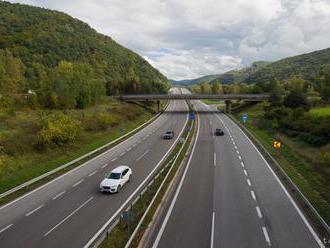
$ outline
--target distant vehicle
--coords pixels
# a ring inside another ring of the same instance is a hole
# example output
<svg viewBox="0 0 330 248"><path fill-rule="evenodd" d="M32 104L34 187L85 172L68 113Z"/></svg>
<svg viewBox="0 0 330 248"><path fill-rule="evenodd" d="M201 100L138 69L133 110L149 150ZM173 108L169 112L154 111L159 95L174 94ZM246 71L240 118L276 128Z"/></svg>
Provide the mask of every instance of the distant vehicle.
<svg viewBox="0 0 330 248"><path fill-rule="evenodd" d="M224 135L224 131L222 129L218 128L216 128L214 134L216 136L223 136Z"/></svg>
<svg viewBox="0 0 330 248"><path fill-rule="evenodd" d="M122 165L123 166L119 166L112 170L100 184L100 192L116 193L120 192L121 188L128 182L130 181L132 175L132 171L128 166Z"/></svg>
<svg viewBox="0 0 330 248"><path fill-rule="evenodd" d="M162 136L163 139L172 139L174 136L174 131L170 130L169 130L165 132Z"/></svg>

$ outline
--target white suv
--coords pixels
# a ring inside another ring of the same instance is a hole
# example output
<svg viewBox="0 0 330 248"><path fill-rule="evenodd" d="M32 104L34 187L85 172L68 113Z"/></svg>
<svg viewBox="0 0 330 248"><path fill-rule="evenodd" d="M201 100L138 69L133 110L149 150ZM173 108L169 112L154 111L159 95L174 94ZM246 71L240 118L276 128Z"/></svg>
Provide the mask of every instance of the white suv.
<svg viewBox="0 0 330 248"><path fill-rule="evenodd" d="M124 184L130 181L132 173L132 171L128 166L122 165L123 166L119 166L112 170L100 184L100 191L103 192L115 193L120 191Z"/></svg>

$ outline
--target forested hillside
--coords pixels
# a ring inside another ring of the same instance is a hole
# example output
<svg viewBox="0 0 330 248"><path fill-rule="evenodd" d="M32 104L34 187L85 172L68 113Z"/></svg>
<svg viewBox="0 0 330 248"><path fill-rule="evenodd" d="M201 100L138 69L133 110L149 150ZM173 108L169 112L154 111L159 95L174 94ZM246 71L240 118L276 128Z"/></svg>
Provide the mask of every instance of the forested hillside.
<svg viewBox="0 0 330 248"><path fill-rule="evenodd" d="M279 80L286 80L293 76L299 76L306 80L317 80L317 77L319 77L325 66L330 63L330 48L325 49L297 56L286 58L270 64L245 78L242 82L249 83L259 83L272 81L275 78Z"/></svg>
<svg viewBox="0 0 330 248"><path fill-rule="evenodd" d="M109 37L98 33L86 24L63 13L55 11L19 4L13 4L1 1L0 6L0 105L4 107L19 103L23 104L28 103L31 107L56 108L62 109L69 108L83 108L94 103L102 96L106 94L110 95L122 93L141 93L164 92L168 89L168 80L140 56L118 44Z"/></svg>

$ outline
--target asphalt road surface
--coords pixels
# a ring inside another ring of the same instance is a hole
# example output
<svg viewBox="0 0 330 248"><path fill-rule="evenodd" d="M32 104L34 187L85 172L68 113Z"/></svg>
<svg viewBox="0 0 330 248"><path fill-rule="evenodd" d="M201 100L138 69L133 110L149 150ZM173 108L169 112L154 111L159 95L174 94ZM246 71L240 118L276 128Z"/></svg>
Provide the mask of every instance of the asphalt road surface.
<svg viewBox="0 0 330 248"><path fill-rule="evenodd" d="M188 118L186 102L182 101L171 101L167 111L159 117L151 124L128 139L115 147L91 160L79 167L41 187L4 206L0 207L0 247L8 248L13 247L18 248L34 247L62 247L83 247L133 194L137 194L137 189L142 183L155 169L164 156L174 144L179 134L182 130ZM123 187L119 194L108 195L99 192L99 185L105 174L118 165L129 165L132 169L133 173L131 182ZM176 137L171 140L162 140L160 135L168 129L174 130Z"/></svg>
<svg viewBox="0 0 330 248"><path fill-rule="evenodd" d="M238 127L226 115L209 112L210 107L198 101L193 101L194 105L199 112L199 122L198 135L194 148L194 152L185 170L169 208L159 228L155 234L153 247L166 248L186 248L214 247L221 248L249 248L268 247L291 248L307 248L322 247L322 244L303 215L261 155L250 141ZM213 133L216 128L222 128L226 135L214 137Z"/></svg>

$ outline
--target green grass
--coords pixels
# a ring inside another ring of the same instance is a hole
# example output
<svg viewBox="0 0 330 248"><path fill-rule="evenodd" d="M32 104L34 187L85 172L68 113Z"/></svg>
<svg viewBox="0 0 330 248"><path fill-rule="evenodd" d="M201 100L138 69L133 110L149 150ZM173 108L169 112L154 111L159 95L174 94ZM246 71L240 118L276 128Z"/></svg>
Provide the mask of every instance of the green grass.
<svg viewBox="0 0 330 248"><path fill-rule="evenodd" d="M209 105L214 104L224 104L224 102L223 101L208 99L203 99L202 102Z"/></svg>
<svg viewBox="0 0 330 248"><path fill-rule="evenodd" d="M71 161L99 147L112 141L140 125L152 117L155 114L137 106L131 106L122 107L120 104L115 106L117 110L122 109L123 112L128 111L137 111L138 108L140 113L136 117L128 119L124 118L125 114L117 116L123 118L119 125L101 131L93 132L88 132L84 131L74 144L69 144L61 148L56 147L40 152L26 146L21 147L24 151L19 154L5 154L1 156L3 164L0 163L0 192L4 192L26 181L43 174L61 165ZM14 116L7 119L10 123L6 129L1 131L12 134L17 133L23 133L27 132L22 126L31 124L36 117L36 113L32 112L18 113ZM84 115L87 116L103 108L108 111L110 105L102 105L84 111ZM71 115L78 115L82 112L73 111ZM32 134L28 133L25 135L29 136Z"/></svg>
<svg viewBox="0 0 330 248"><path fill-rule="evenodd" d="M330 106L326 106L328 107L322 107L312 108L310 111L311 114L317 116L330 116Z"/></svg>
<svg viewBox="0 0 330 248"><path fill-rule="evenodd" d="M262 105L258 105L247 110L249 117L249 121L246 126L264 146L268 151L277 161L293 181L309 200L325 220L329 223L330 221L330 207L329 202L330 196L329 171L323 165L319 163L318 151L314 148L306 144L302 144L298 141L286 136L280 134L282 145L281 149L277 150L273 148L272 144L275 138L275 132L270 128L267 130L259 127L258 122L263 119L263 109ZM330 146L326 146L320 149L323 150L330 150ZM241 112L236 117L241 122Z"/></svg>

